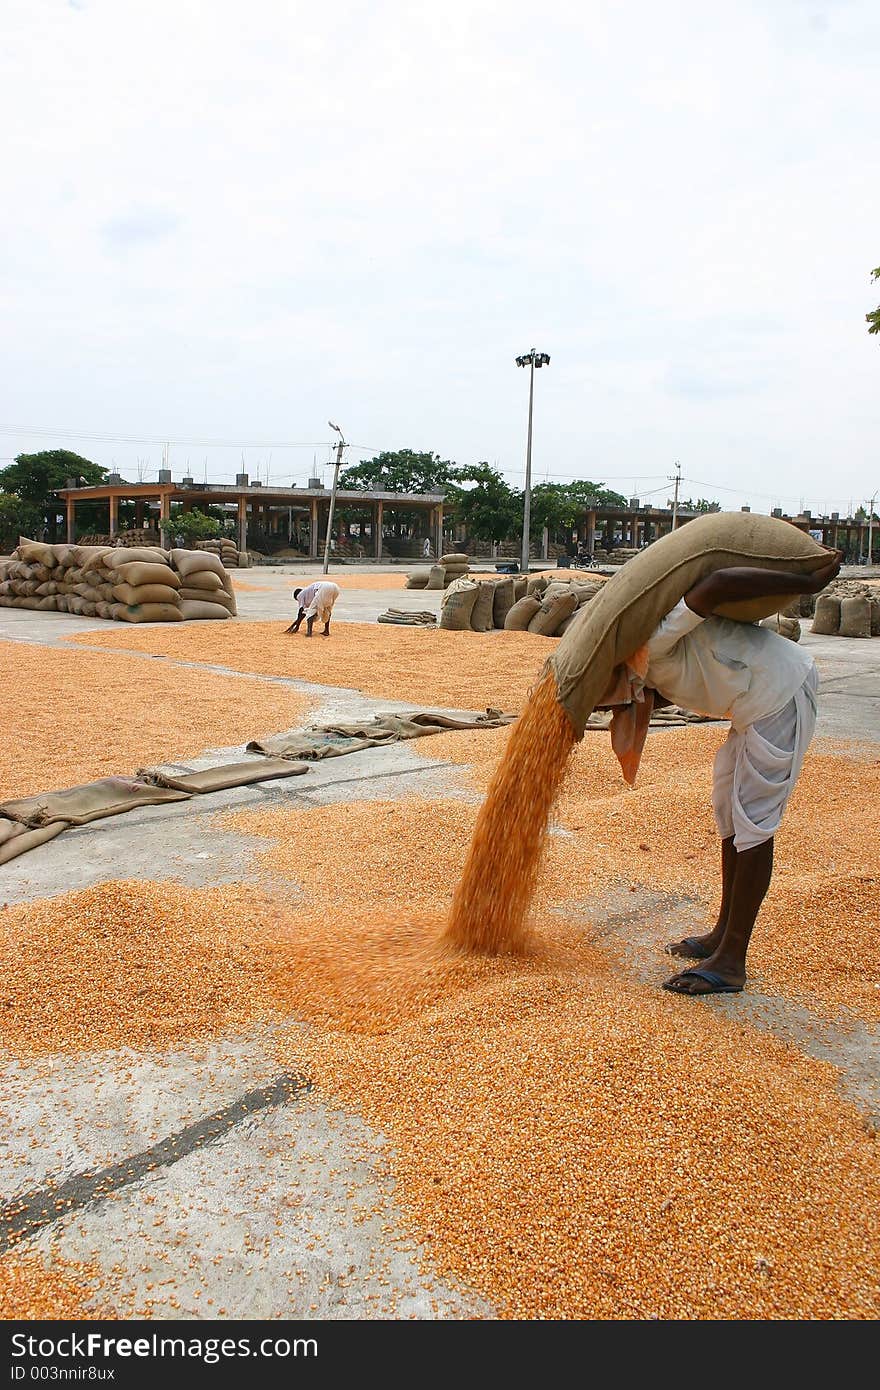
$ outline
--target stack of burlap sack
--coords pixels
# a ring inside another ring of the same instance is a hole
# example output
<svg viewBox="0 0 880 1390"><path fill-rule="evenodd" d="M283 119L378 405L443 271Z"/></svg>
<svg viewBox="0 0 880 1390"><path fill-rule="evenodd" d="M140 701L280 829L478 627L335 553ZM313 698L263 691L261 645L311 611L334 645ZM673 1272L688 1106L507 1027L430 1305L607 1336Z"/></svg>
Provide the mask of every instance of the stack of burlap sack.
<svg viewBox="0 0 880 1390"><path fill-rule="evenodd" d="M156 547L53 545L21 538L10 559L0 562L0 605L138 623L147 622L180 621L188 618L234 616L236 611L230 582L217 558L188 551L168 552ZM204 602L208 582L201 576L206 566L220 570L211 576L211 612L196 612L191 604ZM174 555L197 557L197 566L184 561L185 577L180 573ZM214 592L215 581L223 597Z"/></svg>
<svg viewBox="0 0 880 1390"><path fill-rule="evenodd" d="M220 619L236 615L237 611L231 580L220 557L208 551L175 548L170 551L171 563L180 581L180 607L184 620Z"/></svg>
<svg viewBox="0 0 880 1390"><path fill-rule="evenodd" d="M800 616L807 616L812 612L813 620L811 631L817 635L836 635L860 638L880 636L880 586L856 580L838 578L817 595L802 596L802 600L810 601L801 605ZM795 604L784 610L786 615L792 615Z"/></svg>
<svg viewBox="0 0 880 1390"><path fill-rule="evenodd" d="M196 548L215 555L219 558L225 568L237 568L241 564L239 552L236 544L231 538L224 538L200 540L196 542Z"/></svg>
<svg viewBox="0 0 880 1390"><path fill-rule="evenodd" d="M560 581L542 576L529 577L524 575L481 579L463 576L453 582L445 593L441 608L440 627L449 629L484 632L496 629L531 632L547 636L560 636L574 620L578 610L600 591L601 582Z"/></svg>
<svg viewBox="0 0 880 1390"><path fill-rule="evenodd" d="M469 564L467 555L462 553L450 553L442 556L438 564L423 567L409 573L405 588L412 589L444 590L469 573Z"/></svg>

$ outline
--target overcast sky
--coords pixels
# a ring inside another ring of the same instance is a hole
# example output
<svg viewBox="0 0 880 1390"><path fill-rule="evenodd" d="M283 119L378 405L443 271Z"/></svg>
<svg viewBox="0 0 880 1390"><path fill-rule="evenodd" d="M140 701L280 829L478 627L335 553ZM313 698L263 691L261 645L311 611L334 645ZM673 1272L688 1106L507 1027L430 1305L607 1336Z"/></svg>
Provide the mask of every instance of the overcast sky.
<svg viewBox="0 0 880 1390"><path fill-rule="evenodd" d="M502 0L335 0L331 3L265 0L3 0L0 28L0 114L3 132L1 455L66 446L131 478L155 478L167 439L173 475L231 481L240 469L284 485L332 475L329 418L343 427L349 464L383 450L429 450L461 464L487 460L523 486L529 379L513 360L534 346L552 359L535 377L532 482L585 477L664 505L677 459L686 496L717 498L725 508L845 510L880 490L880 338L868 335L865 314L880 302L869 272L880 263L880 4L875 0Z"/></svg>

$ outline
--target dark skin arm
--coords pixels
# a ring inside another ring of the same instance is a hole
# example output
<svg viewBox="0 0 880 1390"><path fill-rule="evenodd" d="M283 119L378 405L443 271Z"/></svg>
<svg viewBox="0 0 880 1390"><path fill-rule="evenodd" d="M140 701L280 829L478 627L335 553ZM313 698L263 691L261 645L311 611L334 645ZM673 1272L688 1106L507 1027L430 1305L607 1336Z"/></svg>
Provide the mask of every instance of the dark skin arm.
<svg viewBox="0 0 880 1390"><path fill-rule="evenodd" d="M686 605L694 612L704 617L710 617L718 606L725 603L779 594L818 593L839 574L843 553L837 550L826 565L808 575L746 567L734 567L718 570L699 581L684 596Z"/></svg>

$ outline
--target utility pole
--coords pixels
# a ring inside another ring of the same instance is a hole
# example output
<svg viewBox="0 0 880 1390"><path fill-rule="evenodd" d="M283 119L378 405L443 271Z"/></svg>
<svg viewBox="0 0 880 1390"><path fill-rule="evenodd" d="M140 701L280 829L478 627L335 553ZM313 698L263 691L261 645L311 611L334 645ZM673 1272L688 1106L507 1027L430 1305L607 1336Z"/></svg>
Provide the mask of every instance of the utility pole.
<svg viewBox="0 0 880 1390"><path fill-rule="evenodd" d="M343 451L347 446L340 427L332 422L327 421L331 428L339 434L339 440L336 447L336 456L327 525L323 566L323 574L327 574L329 570L331 530L335 507L339 470L341 464Z"/></svg>
<svg viewBox="0 0 880 1390"><path fill-rule="evenodd" d="M867 565L871 567L872 561L872 524L874 509L878 494L876 493L868 500L868 519L867 542Z"/></svg>
<svg viewBox="0 0 880 1390"><path fill-rule="evenodd" d="M672 513L672 530L674 531L677 527L679 487L681 475L680 464L676 459L674 466L677 472L673 475L667 475L667 480L674 481L675 486Z"/></svg>

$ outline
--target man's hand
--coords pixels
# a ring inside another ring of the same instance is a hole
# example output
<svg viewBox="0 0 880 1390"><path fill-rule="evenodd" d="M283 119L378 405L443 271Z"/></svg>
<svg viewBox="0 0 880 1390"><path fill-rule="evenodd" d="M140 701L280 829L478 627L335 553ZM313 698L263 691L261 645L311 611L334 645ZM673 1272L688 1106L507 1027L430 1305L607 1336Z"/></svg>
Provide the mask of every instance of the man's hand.
<svg viewBox="0 0 880 1390"><path fill-rule="evenodd" d="M719 605L744 600L784 594L817 593L836 577L839 572L843 557L842 551L836 551L826 564L810 574L774 571L757 568L739 567L718 570L699 581L684 596L687 605L692 611L709 618Z"/></svg>

